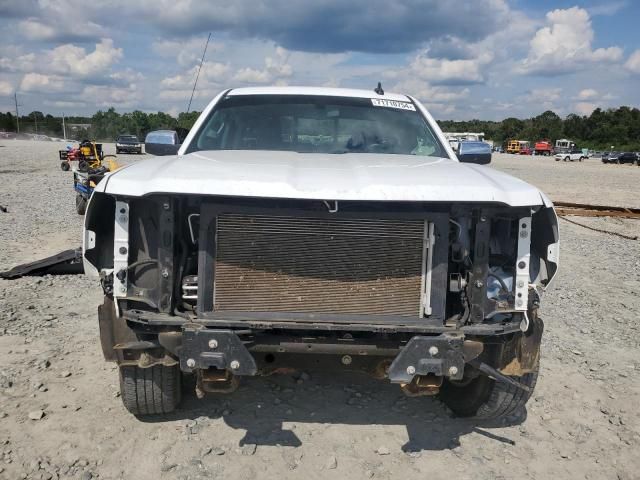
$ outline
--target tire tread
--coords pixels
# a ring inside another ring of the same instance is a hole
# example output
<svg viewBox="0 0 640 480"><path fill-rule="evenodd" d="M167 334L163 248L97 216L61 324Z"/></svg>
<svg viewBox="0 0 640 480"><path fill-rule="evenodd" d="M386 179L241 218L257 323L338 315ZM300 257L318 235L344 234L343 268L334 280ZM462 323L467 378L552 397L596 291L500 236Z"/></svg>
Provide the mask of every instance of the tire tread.
<svg viewBox="0 0 640 480"><path fill-rule="evenodd" d="M134 415L145 415L164 414L173 411L179 403L181 395L180 384L180 371L177 365L168 367L161 365L156 365L146 368L142 368L135 366L120 366L120 375L121 397L126 409Z"/></svg>
<svg viewBox="0 0 640 480"><path fill-rule="evenodd" d="M493 419L511 416L524 407L531 396L536 385L539 368L539 363L533 371L520 377L510 377L520 383L529 387L529 391L504 383L496 381L486 376L482 375L473 380L470 384L464 387L457 387L450 384L444 384L439 398L457 415L463 417L474 417L480 419Z"/></svg>

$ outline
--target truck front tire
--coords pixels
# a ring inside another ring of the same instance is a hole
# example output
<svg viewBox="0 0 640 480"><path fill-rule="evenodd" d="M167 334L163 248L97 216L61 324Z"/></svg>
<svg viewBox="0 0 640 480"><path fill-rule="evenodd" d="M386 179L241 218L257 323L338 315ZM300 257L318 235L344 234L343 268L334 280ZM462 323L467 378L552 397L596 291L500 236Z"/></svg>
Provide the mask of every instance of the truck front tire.
<svg viewBox="0 0 640 480"><path fill-rule="evenodd" d="M143 368L136 366L120 366L120 385L122 402L127 410L134 415L146 415L165 414L173 411L181 401L181 373L178 365L169 366L155 365L147 368Z"/></svg>
<svg viewBox="0 0 640 480"><path fill-rule="evenodd" d="M445 381L441 388L439 395L440 400L459 417L473 417L479 419L493 419L511 416L523 408L532 394L537 381L539 366L539 362L533 371L520 377L510 377L528 387L529 392L508 384L496 381L482 374L468 382L462 383Z"/></svg>
<svg viewBox="0 0 640 480"><path fill-rule="evenodd" d="M79 194L76 194L76 210L79 215L84 215L86 212L87 205L88 203L87 199L86 199Z"/></svg>

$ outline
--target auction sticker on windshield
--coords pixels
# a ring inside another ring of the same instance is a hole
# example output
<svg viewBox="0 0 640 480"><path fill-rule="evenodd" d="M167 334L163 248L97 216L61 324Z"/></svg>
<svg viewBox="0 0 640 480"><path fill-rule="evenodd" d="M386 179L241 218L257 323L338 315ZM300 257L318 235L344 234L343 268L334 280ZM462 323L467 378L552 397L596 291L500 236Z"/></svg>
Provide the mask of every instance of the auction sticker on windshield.
<svg viewBox="0 0 640 480"><path fill-rule="evenodd" d="M406 110L415 111L415 107L412 103L385 99L371 98L373 106L383 107L394 108Z"/></svg>

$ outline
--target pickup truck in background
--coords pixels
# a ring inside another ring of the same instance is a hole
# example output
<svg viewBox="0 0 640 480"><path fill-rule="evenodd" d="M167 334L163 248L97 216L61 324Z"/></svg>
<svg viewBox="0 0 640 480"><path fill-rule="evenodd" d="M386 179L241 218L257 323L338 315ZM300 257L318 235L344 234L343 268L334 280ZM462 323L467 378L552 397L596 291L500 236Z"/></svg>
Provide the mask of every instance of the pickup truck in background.
<svg viewBox="0 0 640 480"><path fill-rule="evenodd" d="M554 154L556 155L554 157L556 161L564 160L562 161L582 161L586 158L582 150L574 147L574 148L567 152Z"/></svg>

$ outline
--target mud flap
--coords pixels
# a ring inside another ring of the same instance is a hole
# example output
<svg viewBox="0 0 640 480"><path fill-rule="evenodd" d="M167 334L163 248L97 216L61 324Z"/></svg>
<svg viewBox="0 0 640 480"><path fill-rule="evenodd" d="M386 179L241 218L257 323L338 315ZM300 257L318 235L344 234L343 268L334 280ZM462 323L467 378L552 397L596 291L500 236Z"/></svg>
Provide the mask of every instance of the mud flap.
<svg viewBox="0 0 640 480"><path fill-rule="evenodd" d="M125 319L116 315L114 303L112 297L105 297L103 304L98 306L98 319L101 345L104 357L106 361L119 361L118 353L114 347L119 345L137 341L136 335L127 325Z"/></svg>
<svg viewBox="0 0 640 480"><path fill-rule="evenodd" d="M528 330L515 340L506 345L502 353L502 360L500 363L504 366L498 370L503 374L510 376L520 376L532 372L536 369L539 362L541 340L544 328L544 323L535 312L529 312L530 325Z"/></svg>

